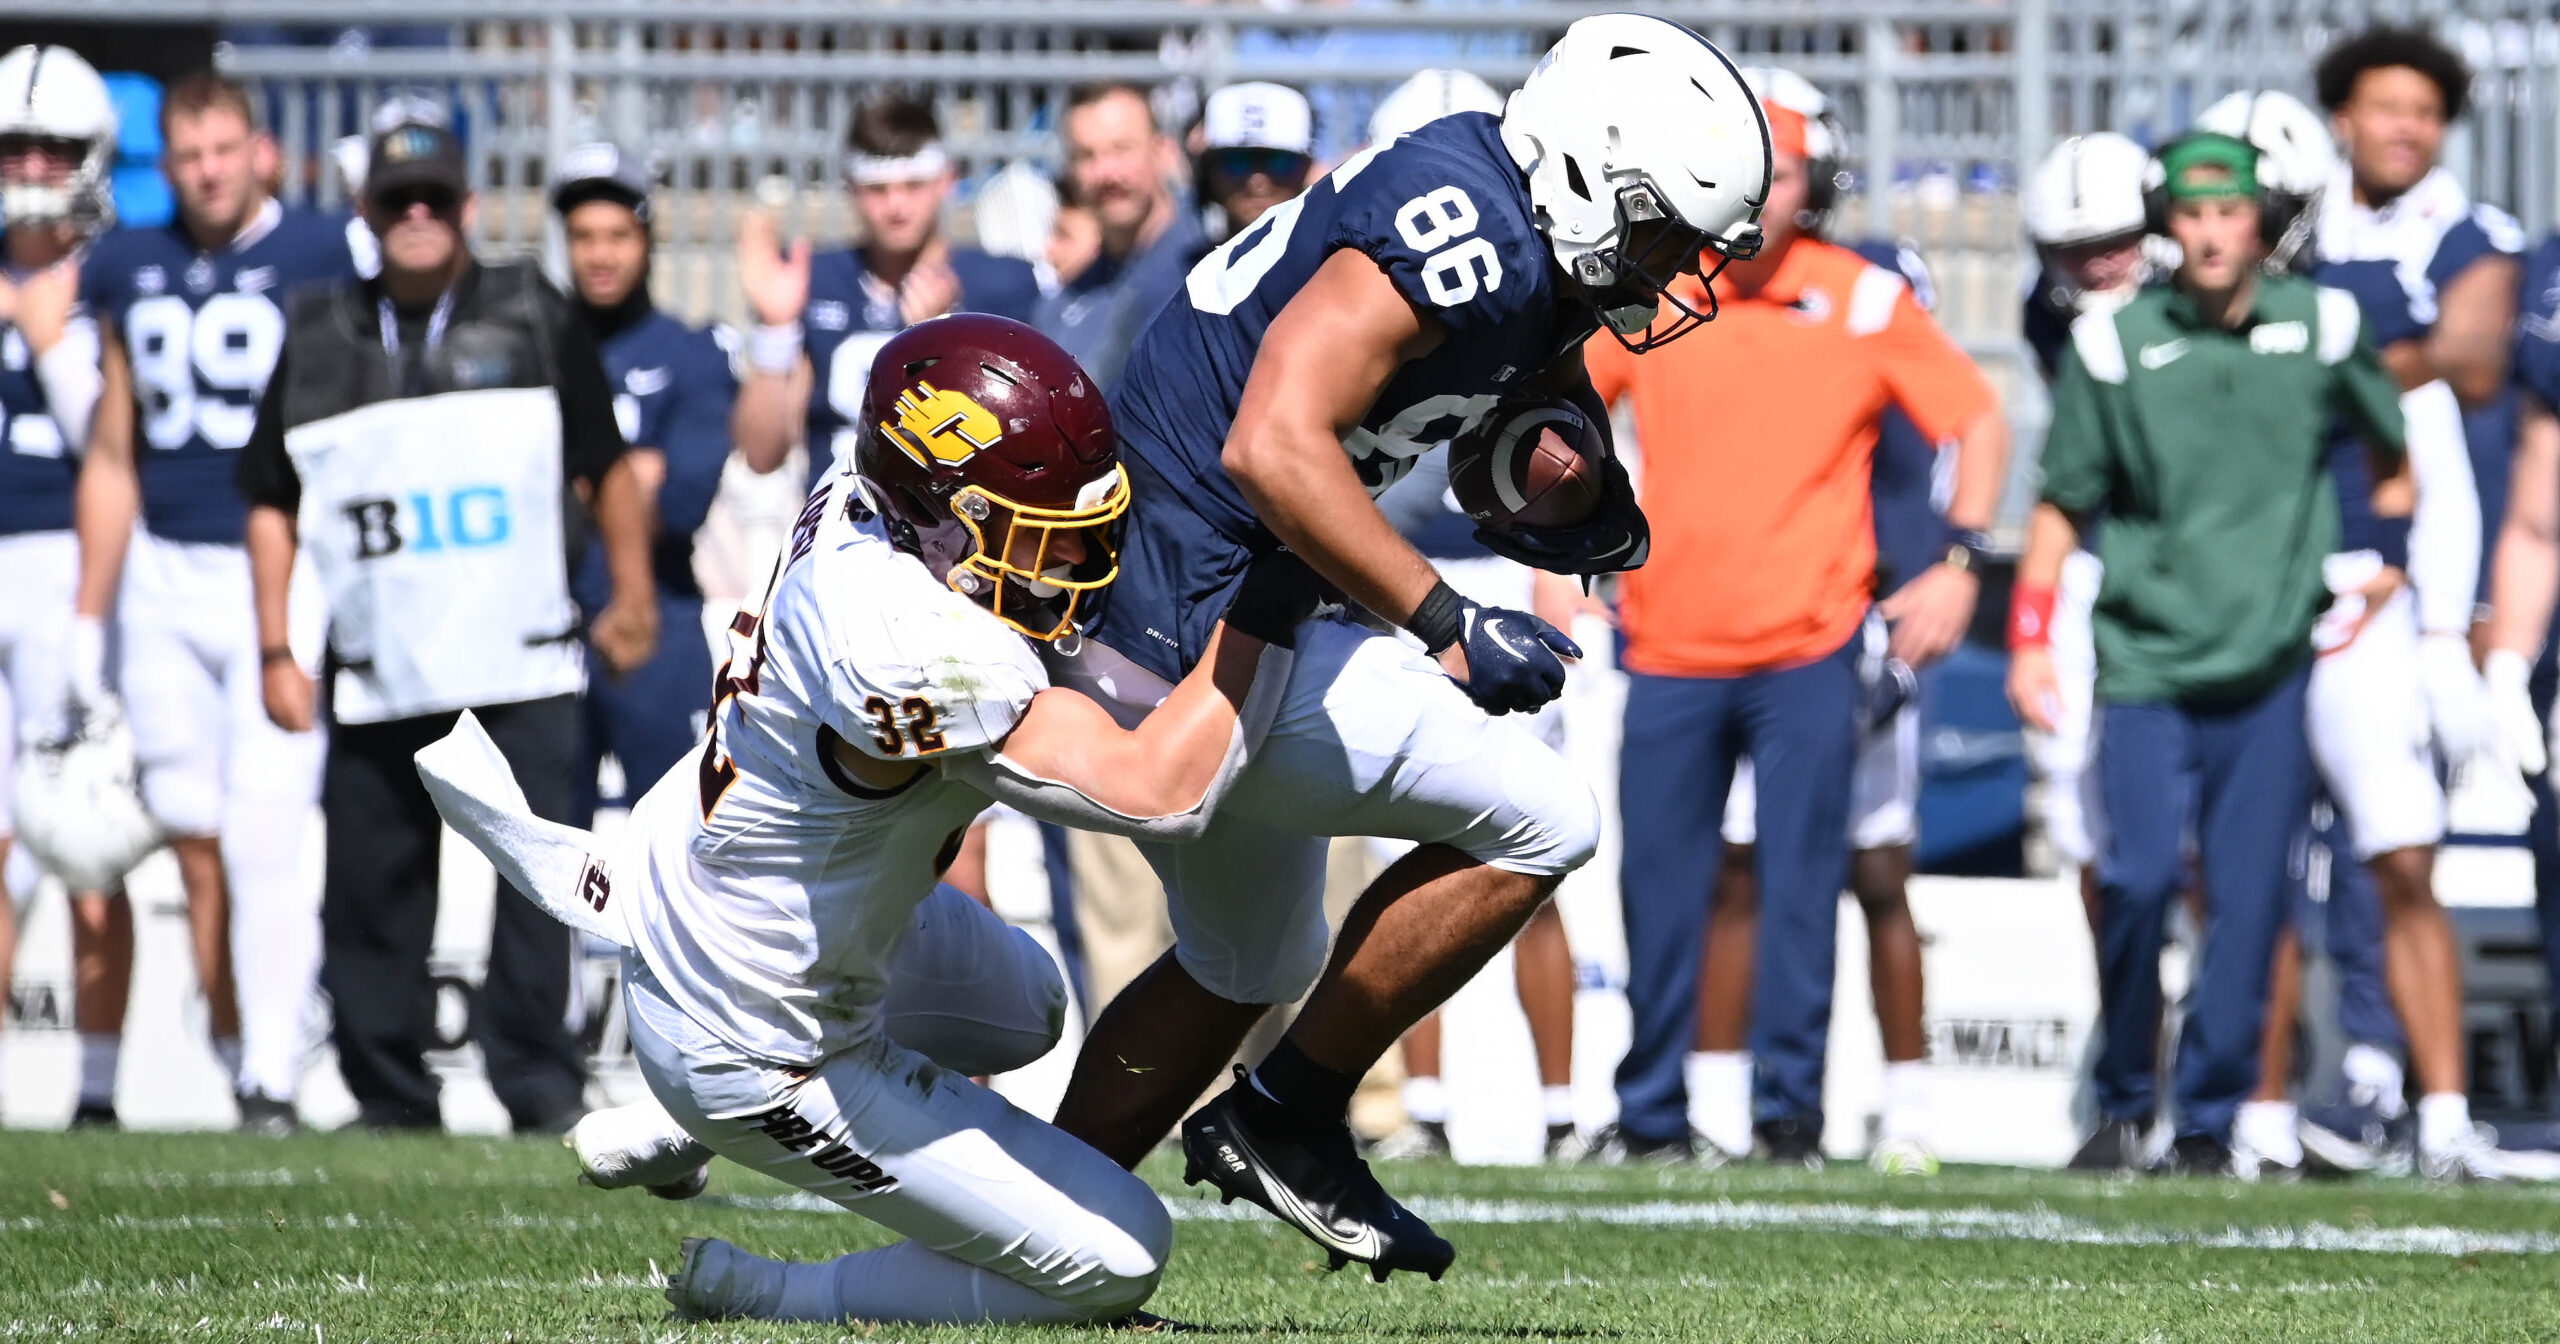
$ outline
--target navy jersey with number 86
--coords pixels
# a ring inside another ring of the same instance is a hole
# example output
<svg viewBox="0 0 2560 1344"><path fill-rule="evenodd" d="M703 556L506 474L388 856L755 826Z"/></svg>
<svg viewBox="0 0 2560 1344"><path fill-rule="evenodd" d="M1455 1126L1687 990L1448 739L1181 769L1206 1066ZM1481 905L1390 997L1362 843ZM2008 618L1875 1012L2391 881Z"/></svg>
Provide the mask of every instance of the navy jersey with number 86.
<svg viewBox="0 0 2560 1344"><path fill-rule="evenodd" d="M1191 488L1193 506L1223 534L1259 549L1268 539L1219 460L1257 350L1272 321L1336 250L1354 249L1371 257L1408 300L1447 332L1434 351L1400 368L1343 446L1373 497L1409 471L1415 458L1481 419L1501 399L1591 332L1595 321L1586 306L1560 306L1549 248L1534 226L1527 181L1502 143L1497 117L1471 112L1445 118L1351 159L1205 257L1138 340L1112 400L1126 453Z"/></svg>

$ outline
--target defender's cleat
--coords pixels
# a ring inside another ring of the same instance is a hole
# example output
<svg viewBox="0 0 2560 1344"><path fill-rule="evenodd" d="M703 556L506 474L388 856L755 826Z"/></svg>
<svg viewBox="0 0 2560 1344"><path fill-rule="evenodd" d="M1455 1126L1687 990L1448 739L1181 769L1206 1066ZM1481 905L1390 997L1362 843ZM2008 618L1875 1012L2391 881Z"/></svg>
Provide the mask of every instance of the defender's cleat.
<svg viewBox="0 0 2560 1344"><path fill-rule="evenodd" d="M665 1295L677 1316L691 1320L771 1319L779 1306L782 1284L777 1264L745 1252L721 1239L693 1237L683 1240L681 1264L666 1286Z"/></svg>
<svg viewBox="0 0 2560 1344"><path fill-rule="evenodd" d="M642 1187L661 1199L684 1200L700 1195L707 1187L710 1151L686 1132L653 1101L589 1112L563 1136L563 1143L577 1155L581 1183L609 1190Z"/></svg>
<svg viewBox="0 0 2560 1344"><path fill-rule="evenodd" d="M1241 1197L1262 1207L1327 1249L1336 1266L1355 1260L1369 1265L1380 1279L1395 1269L1421 1271L1435 1278L1454 1260L1454 1249L1422 1220L1393 1200L1357 1155L1348 1126L1338 1120L1312 1137L1280 1133L1270 1120L1277 1106L1253 1092L1246 1069L1237 1066L1234 1085L1189 1117L1181 1128L1188 1164L1230 1199Z"/></svg>

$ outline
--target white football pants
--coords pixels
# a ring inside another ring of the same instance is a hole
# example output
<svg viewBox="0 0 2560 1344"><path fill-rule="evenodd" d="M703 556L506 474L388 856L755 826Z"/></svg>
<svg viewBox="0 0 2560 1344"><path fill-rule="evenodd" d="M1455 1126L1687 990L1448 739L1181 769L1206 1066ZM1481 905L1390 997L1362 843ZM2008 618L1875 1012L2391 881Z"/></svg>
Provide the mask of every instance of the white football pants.
<svg viewBox="0 0 2560 1344"><path fill-rule="evenodd" d="M242 1028L243 1063L239 1087L279 1099L293 1097L312 1038L320 945L317 882L305 880L303 848L310 815L317 803L325 742L322 732L286 733L267 719L248 561L243 546L166 541L137 528L128 554L119 610L120 654L116 679L135 738L145 801L153 816L174 836L218 836L230 903L230 941ZM290 597L291 645L306 671L317 672L326 602L308 562L296 565Z"/></svg>
<svg viewBox="0 0 2560 1344"><path fill-rule="evenodd" d="M748 1058L677 1009L636 952L623 959L628 1020L638 1066L670 1121L722 1156L838 1203L909 1239L822 1263L785 1265L782 1319L1029 1324L1085 1321L1127 1314L1155 1289L1171 1242L1170 1217L1150 1187L1103 1155L974 1083L962 1072L1010 1070L1045 1054L1061 1032L1067 998L1056 964L1036 942L946 885L927 898L891 966L883 1035L802 1068Z"/></svg>

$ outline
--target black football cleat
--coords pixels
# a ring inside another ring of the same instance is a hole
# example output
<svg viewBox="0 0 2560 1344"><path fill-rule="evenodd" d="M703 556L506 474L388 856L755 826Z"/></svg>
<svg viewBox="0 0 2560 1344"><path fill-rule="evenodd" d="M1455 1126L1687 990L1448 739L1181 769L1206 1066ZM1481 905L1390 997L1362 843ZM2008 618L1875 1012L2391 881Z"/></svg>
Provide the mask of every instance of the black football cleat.
<svg viewBox="0 0 2560 1344"><path fill-rule="evenodd" d="M1420 1272L1437 1282L1454 1260L1454 1248L1383 1189L1357 1154L1348 1125L1339 1122L1312 1138L1279 1133L1268 1117L1277 1105L1251 1092L1246 1069L1235 1067L1236 1084L1189 1117L1181 1127L1186 1183L1212 1185L1225 1203L1240 1198L1259 1205L1327 1250L1329 1271L1356 1261L1370 1266L1373 1279L1382 1283L1394 1269Z"/></svg>

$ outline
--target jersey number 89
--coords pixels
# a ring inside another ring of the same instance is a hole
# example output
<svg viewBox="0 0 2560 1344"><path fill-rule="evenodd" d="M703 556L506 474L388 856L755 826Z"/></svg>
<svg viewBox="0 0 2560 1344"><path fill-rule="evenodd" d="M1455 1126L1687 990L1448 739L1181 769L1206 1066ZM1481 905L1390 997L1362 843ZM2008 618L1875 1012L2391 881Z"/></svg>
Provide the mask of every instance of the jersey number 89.
<svg viewBox="0 0 2560 1344"><path fill-rule="evenodd" d="M177 450L198 436L217 449L240 449L249 439L255 420L255 402L272 370L284 335L284 319L272 302L258 295L227 293L210 296L198 310L173 295L154 296L135 303L126 318L127 347L143 415L143 435L154 449ZM199 393L199 382L213 393L235 394L239 400Z"/></svg>

